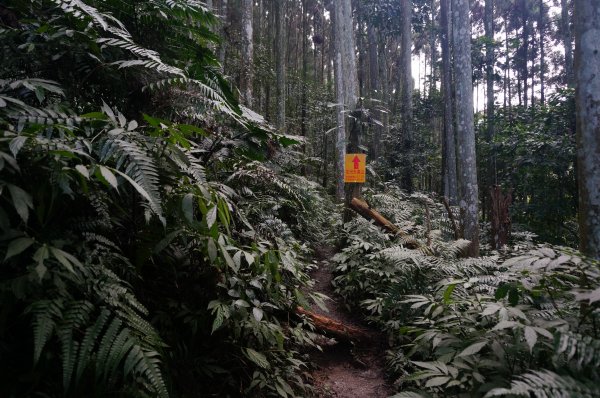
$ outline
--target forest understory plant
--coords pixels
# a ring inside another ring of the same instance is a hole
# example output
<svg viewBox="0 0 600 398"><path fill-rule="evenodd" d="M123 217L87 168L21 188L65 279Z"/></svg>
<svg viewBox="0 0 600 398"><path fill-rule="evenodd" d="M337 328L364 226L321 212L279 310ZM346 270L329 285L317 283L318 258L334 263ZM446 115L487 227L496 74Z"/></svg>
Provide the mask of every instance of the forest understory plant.
<svg viewBox="0 0 600 398"><path fill-rule="evenodd" d="M3 3L0 39L4 64L0 76L0 222L3 265L0 275L0 357L0 395L8 397L47 396L292 396L311 392L304 376L306 363L298 348L314 345L308 323L290 315L299 303L309 300L300 291L309 282L309 243L329 235L333 206L317 185L285 171L294 157L284 153L300 141L269 129L262 118L238 104L210 49L216 38L209 28L216 19L201 2L159 1L126 4L110 1L14 1ZM153 32L162 25L160 38Z"/></svg>
<svg viewBox="0 0 600 398"><path fill-rule="evenodd" d="M352 306L359 308L373 322L387 331L391 347L388 354L388 369L400 392L395 397L476 396L592 397L600 393L594 383L597 378L598 313L600 265L571 249L515 239L509 248L489 252L478 258L462 258L466 242L452 240L444 207L436 204L429 208L431 228L427 228L421 197L389 189L387 193L373 195L368 200L375 207L380 206L383 214L422 241L431 236L430 251L409 249L365 220L356 218L344 228L345 248L334 258L336 291Z"/></svg>

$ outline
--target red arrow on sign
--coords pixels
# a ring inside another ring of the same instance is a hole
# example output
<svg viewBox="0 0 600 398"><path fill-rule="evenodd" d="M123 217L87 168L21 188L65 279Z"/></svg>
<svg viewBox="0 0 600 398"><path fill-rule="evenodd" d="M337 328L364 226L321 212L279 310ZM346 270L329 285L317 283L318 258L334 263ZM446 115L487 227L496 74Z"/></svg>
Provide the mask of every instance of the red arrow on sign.
<svg viewBox="0 0 600 398"><path fill-rule="evenodd" d="M355 156L353 160L354 165L354 169L356 170L360 168L359 167L360 160L358 156Z"/></svg>

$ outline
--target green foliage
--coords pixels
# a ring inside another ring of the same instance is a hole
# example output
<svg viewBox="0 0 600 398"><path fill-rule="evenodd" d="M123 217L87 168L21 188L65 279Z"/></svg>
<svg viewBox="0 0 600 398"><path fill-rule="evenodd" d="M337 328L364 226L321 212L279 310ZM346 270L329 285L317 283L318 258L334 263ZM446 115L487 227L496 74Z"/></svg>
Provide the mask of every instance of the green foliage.
<svg viewBox="0 0 600 398"><path fill-rule="evenodd" d="M310 392L303 375L306 365L297 349L314 345L305 320L288 317L298 304L307 300L300 291L309 281L305 259L309 252L306 243L327 237L336 210L313 182L285 173L295 157L291 151L273 158L273 147L295 145L298 140L269 130L261 117L238 105L209 48L216 39L209 27L216 20L201 2L152 0L148 2L12 0L0 6L3 13L14 17L14 25L0 25L0 48L4 62L0 77L0 255L4 261L0 270L0 357L0 395L10 397L43 396L198 396L199 385L207 395L293 396Z"/></svg>
<svg viewBox="0 0 600 398"><path fill-rule="evenodd" d="M414 195L410 198L391 191L385 197L394 210L387 215L413 234L416 240L422 242L424 235L432 237L427 250L406 248L397 237L391 239L367 222L355 220L345 226L346 247L334 258L337 275L335 279L336 289L350 305L360 308L374 322L388 332L392 346L388 358L389 370L404 393L396 396L534 396L539 397L594 396L598 393L589 381L598 379L597 306L599 301L600 271L599 264L565 248L533 244L527 241L514 242L514 246L502 252L479 258L461 258L461 250L466 247L463 241L446 241L441 230L428 230L427 225L444 225L445 214L435 206L431 206L429 224L425 218L420 226L408 220L418 220L423 198Z"/></svg>
<svg viewBox="0 0 600 398"><path fill-rule="evenodd" d="M570 90L560 90L549 99L546 105L538 105L527 109L516 107L509 110L500 108L494 120L495 135L492 143L486 142L484 131L486 124L483 119L478 125L480 130L478 146L478 169L485 180L480 185L485 187L497 183L512 190L513 203L511 209L512 222L522 224L524 228L538 234L541 241L576 247L578 239L576 218L577 208L575 125L575 115L574 92ZM489 191L482 189L481 195L489 203ZM489 182L487 176L492 176L493 181Z"/></svg>

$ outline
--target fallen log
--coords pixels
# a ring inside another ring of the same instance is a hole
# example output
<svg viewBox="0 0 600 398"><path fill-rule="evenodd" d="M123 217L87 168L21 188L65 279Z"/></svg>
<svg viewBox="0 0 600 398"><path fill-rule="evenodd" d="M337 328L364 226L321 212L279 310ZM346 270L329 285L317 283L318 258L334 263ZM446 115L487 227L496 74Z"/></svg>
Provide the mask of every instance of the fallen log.
<svg viewBox="0 0 600 398"><path fill-rule="evenodd" d="M388 220L378 212L370 207L367 202L364 201L355 197L348 205L349 207L368 220L374 220L376 225L380 226L382 228L387 232L396 235L398 235L403 238L403 242L405 246L411 249L417 249L424 246L409 234L399 228Z"/></svg>
<svg viewBox="0 0 600 398"><path fill-rule="evenodd" d="M315 328L332 336L344 341L365 341L369 340L370 336L365 330L357 328L356 327L344 324L336 320L314 313L299 306L295 309L298 314L307 316L314 324Z"/></svg>
<svg viewBox="0 0 600 398"><path fill-rule="evenodd" d="M368 203L355 197L350 202L348 206L365 218L374 220L376 224L381 227L388 232L392 234L396 234L401 231L398 227L393 224L374 209L371 209Z"/></svg>

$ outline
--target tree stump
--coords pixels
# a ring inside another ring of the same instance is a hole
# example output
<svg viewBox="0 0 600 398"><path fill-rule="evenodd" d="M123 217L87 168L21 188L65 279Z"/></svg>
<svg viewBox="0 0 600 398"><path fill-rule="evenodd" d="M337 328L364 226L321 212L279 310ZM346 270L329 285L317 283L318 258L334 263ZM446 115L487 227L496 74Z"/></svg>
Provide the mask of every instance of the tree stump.
<svg viewBox="0 0 600 398"><path fill-rule="evenodd" d="M509 208L512 202L512 192L510 189L505 195L497 184L490 188L491 204L491 213L490 217L491 221L491 236L492 234L491 244L493 249L499 249L506 245L510 237L511 223Z"/></svg>

